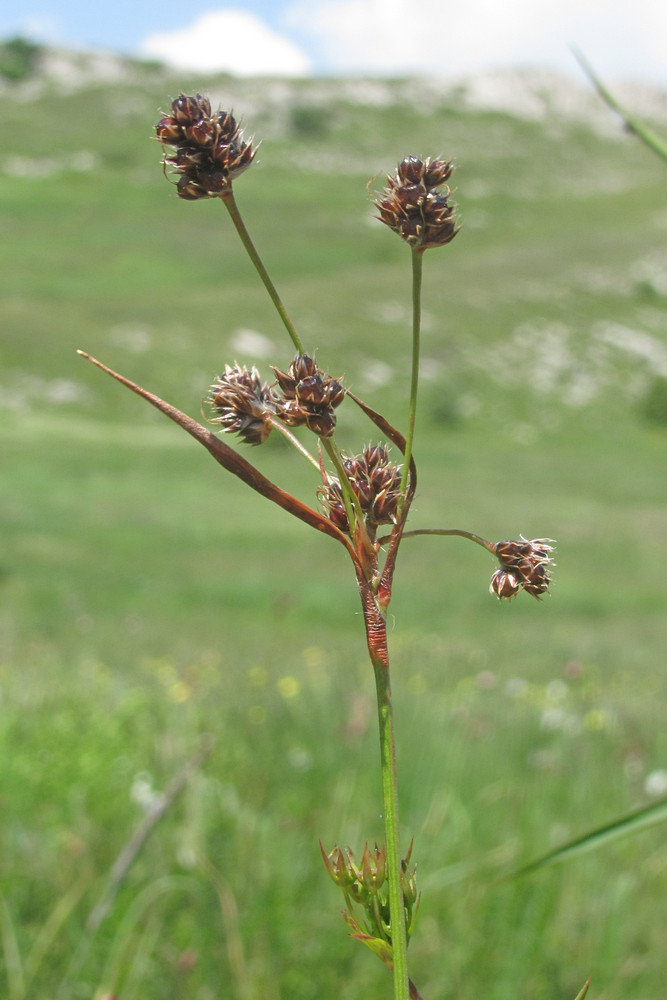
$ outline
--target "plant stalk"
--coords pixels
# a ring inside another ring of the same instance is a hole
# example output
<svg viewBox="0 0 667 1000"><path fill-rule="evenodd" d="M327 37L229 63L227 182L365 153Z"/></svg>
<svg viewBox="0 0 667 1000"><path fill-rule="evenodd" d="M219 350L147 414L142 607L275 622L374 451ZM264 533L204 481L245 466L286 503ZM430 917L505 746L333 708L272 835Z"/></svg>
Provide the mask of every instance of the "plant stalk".
<svg viewBox="0 0 667 1000"><path fill-rule="evenodd" d="M399 823L394 724L389 669L387 665L376 659L373 663L375 675L378 710L380 742L386 852L388 874L394 986L394 1000L406 1000L410 997L407 958L407 939L405 913L402 885L401 855L399 845Z"/></svg>
<svg viewBox="0 0 667 1000"><path fill-rule="evenodd" d="M420 347L421 311L422 265L423 253L412 247L412 293L413 315L412 364L410 393L408 427L404 457L404 464L401 482L401 492L405 494L407 486L414 435L418 388Z"/></svg>
<svg viewBox="0 0 667 1000"><path fill-rule="evenodd" d="M276 289L267 272L242 219L231 188L225 191L221 199L228 211L239 236L279 315L295 347L300 354L304 353L300 339L289 317Z"/></svg>
<svg viewBox="0 0 667 1000"><path fill-rule="evenodd" d="M463 529L438 529L422 528L402 532L402 538L424 535L458 536L466 538L483 547L492 554L494 554L494 547L493 543L474 533ZM382 543L384 539L379 540ZM392 536L387 536L388 539Z"/></svg>
<svg viewBox="0 0 667 1000"><path fill-rule="evenodd" d="M359 584L366 629L368 648L375 675L379 727L386 855L388 878L394 988L394 1000L410 1000L407 954L407 933L402 884L402 870L399 843L399 815L394 724L386 630L386 621L379 609L369 583L360 577Z"/></svg>

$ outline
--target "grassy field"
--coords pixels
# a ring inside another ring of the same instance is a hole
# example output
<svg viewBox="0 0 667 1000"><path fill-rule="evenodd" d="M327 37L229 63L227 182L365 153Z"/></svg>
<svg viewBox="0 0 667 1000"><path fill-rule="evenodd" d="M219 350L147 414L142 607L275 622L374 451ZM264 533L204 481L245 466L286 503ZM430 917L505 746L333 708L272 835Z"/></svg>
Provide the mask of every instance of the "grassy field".
<svg viewBox="0 0 667 1000"><path fill-rule="evenodd" d="M238 485L183 433L74 353L81 347L197 417L212 377L229 362L286 367L292 348L241 250L220 204L178 202L162 177L152 126L177 90L206 90L239 113L262 146L255 167L236 184L239 205L304 342L326 368L403 427L409 372L410 263L400 241L371 221L367 184L409 153L452 156L463 229L452 245L426 257L423 389L415 451L421 478L411 526L463 527L491 538L550 536L558 540L556 579L549 599L498 604L486 593L493 561L462 539L406 539L397 570L390 635L405 848L413 834L423 903L411 950L411 974L426 1000L572 1000L589 974L594 1000L656 1000L664 995L667 847L660 827L527 878L500 882L499 875L664 793L667 780L665 519L667 222L664 167L629 137L552 112L539 120L465 107L460 94L421 96L416 84L357 85L179 80L136 66L124 83L18 93L4 104L5 139L0 157L0 763L0 994L11 1000L165 1000L318 1000L388 998L391 979L368 952L349 940L317 847L382 839L374 695L352 570L342 550ZM244 453L275 481L314 504L313 471L281 441ZM189 761L187 780L116 887L111 866L138 826ZM356 412L340 408L338 443L355 453L375 434Z"/></svg>

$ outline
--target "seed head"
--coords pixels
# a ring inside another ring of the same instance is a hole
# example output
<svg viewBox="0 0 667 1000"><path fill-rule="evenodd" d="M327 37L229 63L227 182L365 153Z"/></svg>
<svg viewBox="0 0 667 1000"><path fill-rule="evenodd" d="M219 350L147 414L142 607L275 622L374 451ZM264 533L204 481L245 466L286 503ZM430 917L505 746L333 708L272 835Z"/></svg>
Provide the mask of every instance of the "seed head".
<svg viewBox="0 0 667 1000"><path fill-rule="evenodd" d="M275 413L275 403L270 388L260 380L259 374L255 366L250 371L236 364L232 366L226 365L224 375L216 377L211 387L208 401L214 413L212 421L219 424L224 432L235 432L247 443L255 445L263 443L267 439L272 428L271 420Z"/></svg>
<svg viewBox="0 0 667 1000"><path fill-rule="evenodd" d="M212 113L210 101L201 95L187 96L182 94L172 102L170 114L163 116L156 126L156 133L165 153L164 164L178 175L176 186L179 197L189 200L219 196L230 190L232 180L249 167L256 153L251 144L243 142L243 134L233 115L225 110ZM175 149L167 155L169 145Z"/></svg>
<svg viewBox="0 0 667 1000"><path fill-rule="evenodd" d="M358 500L368 527L373 534L378 525L393 523L397 516L400 498L401 467L390 462L387 448L381 445L368 445L360 455L349 457L343 455L343 466L352 489ZM344 532L350 531L339 479L331 477L317 492L328 517Z"/></svg>
<svg viewBox="0 0 667 1000"><path fill-rule="evenodd" d="M401 236L404 241L421 252L449 243L458 231L454 208L449 202L450 189L445 183L455 169L451 161L427 158L422 160L414 156L408 156L399 164L394 175L387 175L387 185L375 204L379 212L378 218Z"/></svg>
<svg viewBox="0 0 667 1000"><path fill-rule="evenodd" d="M288 426L307 426L319 436L328 437L334 433L336 418L334 410L342 402L345 393L341 383L319 369L315 360L307 355L297 355L286 372L273 368L282 398L277 397L277 416Z"/></svg>
<svg viewBox="0 0 667 1000"><path fill-rule="evenodd" d="M523 589L539 600L547 592L550 582L549 567L554 564L550 554L553 550L552 539L525 540L522 535L520 540L501 541L495 544L494 553L499 561L500 565L491 578L490 593L495 593L498 599L506 598L510 600Z"/></svg>

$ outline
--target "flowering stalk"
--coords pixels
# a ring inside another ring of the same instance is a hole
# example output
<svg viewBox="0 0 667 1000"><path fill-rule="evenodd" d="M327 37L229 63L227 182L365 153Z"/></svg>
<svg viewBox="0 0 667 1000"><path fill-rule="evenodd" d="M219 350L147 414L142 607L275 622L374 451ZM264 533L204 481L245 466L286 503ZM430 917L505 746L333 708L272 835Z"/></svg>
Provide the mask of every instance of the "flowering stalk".
<svg viewBox="0 0 667 1000"><path fill-rule="evenodd" d="M399 843L399 807L396 765L396 745L390 681L389 663L370 653L375 677L379 726L383 799L383 814L387 859L393 971L395 1000L409 1000L406 918L401 875L401 857Z"/></svg>
<svg viewBox="0 0 667 1000"><path fill-rule="evenodd" d="M262 262L242 219L234 198L232 182L251 165L256 152L251 143L245 143L241 130L233 115L224 111L212 112L210 101L200 95L188 96L182 94L172 102L171 114L163 116L156 128L157 136L165 152L164 166L179 176L176 185L179 197L189 200L216 197L221 199L228 211L239 236L269 295L296 349L303 354L301 342L287 314L284 306Z"/></svg>
<svg viewBox="0 0 667 1000"><path fill-rule="evenodd" d="M454 170L453 163L437 159L424 161L414 156L408 156L399 164L394 175L387 175L387 186L375 203L379 213L378 218L392 229L410 246L412 253L412 286L413 320L411 384L405 454L406 458L402 484L403 492L406 487L414 433L418 386L420 345L422 265L422 257L426 250L444 245L452 240L458 231L453 207L449 202L449 189L445 183Z"/></svg>
<svg viewBox="0 0 667 1000"><path fill-rule="evenodd" d="M548 539L502 541L494 544L473 533L457 529L404 529L418 482L413 450L419 374L422 268L423 252L450 242L458 230L446 183L454 168L451 162L407 156L387 179L387 187L375 203L380 218L409 245L412 255L412 365L406 437L380 414L320 368L315 358L308 357L245 227L233 196L232 181L251 165L255 154L230 112L213 112L206 97L180 95L158 124L157 135L165 152L164 168L175 175L178 196L187 200L218 197L222 201L298 353L285 371L273 366L274 383L263 383L257 370L233 364L213 380L208 398L212 422L224 433L236 433L247 445L262 445L274 429L284 434L321 474L322 483L316 491L324 512L317 512L272 482L211 431L165 401L83 352L79 353L168 416L204 446L220 465L284 510L345 546L352 560L363 611L367 646L375 677L380 743L385 845L372 853L366 848L360 869L353 862L350 849L324 854L328 872L345 894L348 924L393 972L394 1000L421 1000L408 975L407 948L419 900L413 871L408 867L412 846L403 860L400 851L396 750L386 623L398 550L402 538L424 534L460 535L481 545L498 558L499 566L491 580L491 592L507 600L524 590L538 598L548 590L551 546ZM347 395L403 456L402 466L391 462L388 444L368 444L359 455L344 454L335 443L336 409ZM319 464L292 434L296 427L304 427L318 437ZM351 912L354 903L364 906L365 922L361 927ZM325 470L323 451L333 466L335 476ZM388 535L377 537L381 525L392 525Z"/></svg>

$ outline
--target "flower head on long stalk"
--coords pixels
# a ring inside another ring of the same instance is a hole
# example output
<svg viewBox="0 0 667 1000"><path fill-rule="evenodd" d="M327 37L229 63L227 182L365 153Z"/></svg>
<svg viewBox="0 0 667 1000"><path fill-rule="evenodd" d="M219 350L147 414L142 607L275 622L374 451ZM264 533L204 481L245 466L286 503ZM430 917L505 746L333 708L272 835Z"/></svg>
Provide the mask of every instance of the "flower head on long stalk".
<svg viewBox="0 0 667 1000"><path fill-rule="evenodd" d="M244 142L242 131L233 115L225 111L212 112L210 101L200 95L188 96L181 94L172 104L170 113L162 117L156 127L157 137L165 152L164 166L179 176L176 185L179 197L189 200L218 197L231 189L231 182L250 166L256 153L251 143ZM166 147L173 147L173 151L168 153Z"/></svg>
<svg viewBox="0 0 667 1000"><path fill-rule="evenodd" d="M449 202L450 189L445 183L454 170L453 162L435 158L422 160L415 156L408 156L399 164L395 173L387 176L387 186L375 202L379 214L378 218L400 236L409 245L420 252L446 244L454 238L459 229L456 220L454 207Z"/></svg>
<svg viewBox="0 0 667 1000"><path fill-rule="evenodd" d="M449 202L450 189L446 183L454 169L453 163L439 158L423 160L415 156L407 156L399 163L395 173L387 176L387 184L381 195L374 202L379 213L378 218L401 237L412 248L413 296L412 361L409 409L404 468L401 489L406 494L414 436L419 374L421 310L422 260L424 251L450 243L459 231L454 207Z"/></svg>

